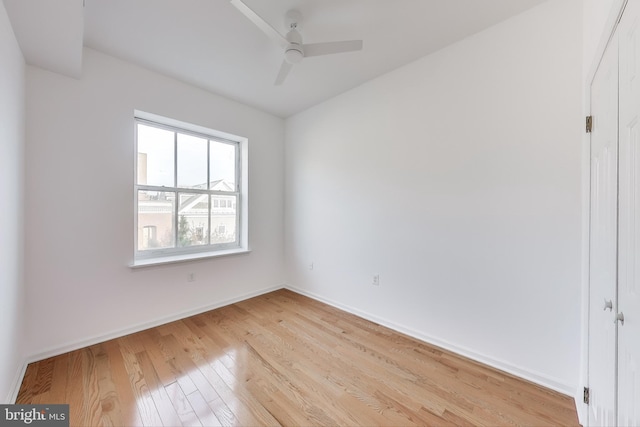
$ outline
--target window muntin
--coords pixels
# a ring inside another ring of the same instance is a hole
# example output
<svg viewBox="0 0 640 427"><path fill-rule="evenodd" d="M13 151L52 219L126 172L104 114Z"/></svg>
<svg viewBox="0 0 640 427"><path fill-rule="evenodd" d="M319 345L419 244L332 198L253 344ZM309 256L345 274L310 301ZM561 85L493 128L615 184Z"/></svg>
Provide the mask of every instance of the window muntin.
<svg viewBox="0 0 640 427"><path fill-rule="evenodd" d="M136 259L145 259L184 254L221 251L240 247L240 152L240 143L209 135L142 119L136 119L136 141L137 153L136 176Z"/></svg>

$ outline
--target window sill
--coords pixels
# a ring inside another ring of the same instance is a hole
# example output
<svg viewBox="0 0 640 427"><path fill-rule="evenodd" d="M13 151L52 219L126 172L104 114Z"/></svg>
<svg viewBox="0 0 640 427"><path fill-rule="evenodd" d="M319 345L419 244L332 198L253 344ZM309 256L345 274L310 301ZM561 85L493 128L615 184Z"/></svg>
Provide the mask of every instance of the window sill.
<svg viewBox="0 0 640 427"><path fill-rule="evenodd" d="M199 260L210 258L214 258L233 255L246 254L252 252L248 249L240 248L235 248L233 249L216 251L214 252L203 252L191 254L184 254L164 257L150 258L134 260L129 266L131 268L139 268L167 264Z"/></svg>

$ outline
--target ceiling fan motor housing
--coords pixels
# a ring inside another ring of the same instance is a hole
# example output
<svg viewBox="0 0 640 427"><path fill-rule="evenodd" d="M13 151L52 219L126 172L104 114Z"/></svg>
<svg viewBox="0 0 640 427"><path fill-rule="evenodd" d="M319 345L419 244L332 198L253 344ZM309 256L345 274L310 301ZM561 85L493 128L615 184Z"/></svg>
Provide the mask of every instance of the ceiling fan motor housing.
<svg viewBox="0 0 640 427"><path fill-rule="evenodd" d="M285 59L288 63L293 64L299 63L304 57L302 38L300 34L296 28L292 28L287 34L286 38L289 44L285 51Z"/></svg>

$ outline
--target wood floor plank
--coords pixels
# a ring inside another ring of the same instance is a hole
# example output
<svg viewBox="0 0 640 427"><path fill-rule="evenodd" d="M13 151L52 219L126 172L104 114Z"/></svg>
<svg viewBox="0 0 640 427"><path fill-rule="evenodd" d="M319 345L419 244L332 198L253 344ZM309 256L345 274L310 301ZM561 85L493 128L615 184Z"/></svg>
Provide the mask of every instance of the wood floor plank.
<svg viewBox="0 0 640 427"><path fill-rule="evenodd" d="M167 335L162 338L163 342L172 353L176 368L183 372L183 376L189 379L191 384L196 388L192 389L183 390L187 396L196 391L200 391L207 401L211 401L217 398L218 394L214 388L204 376L191 358L187 347L180 344L176 335ZM182 384L183 377L178 380Z"/></svg>
<svg viewBox="0 0 640 427"><path fill-rule="evenodd" d="M34 393L37 389L35 386L37 380L38 368L39 362L28 364L22 382L16 401L16 403L20 404L27 403L32 401L34 397Z"/></svg>
<svg viewBox="0 0 640 427"><path fill-rule="evenodd" d="M69 403L71 426L108 426L311 425L426 425L449 426L493 425L578 426L577 414L571 398L423 342L287 290L281 290L157 327L28 365L17 399L17 403Z"/></svg>
<svg viewBox="0 0 640 427"><path fill-rule="evenodd" d="M171 373L171 375L178 383L185 394L186 395L191 393L197 390L197 387L190 377L183 369L176 355L176 351L179 358L181 350L177 348L175 337L168 335L161 335L158 339L159 347L164 355L166 362L166 366Z"/></svg>
<svg viewBox="0 0 640 427"><path fill-rule="evenodd" d="M164 386L174 383L177 379L175 373L168 362L168 352L164 350L160 333L155 329L151 329L142 334L136 334L135 337L149 357L156 373L159 379Z"/></svg>
<svg viewBox="0 0 640 427"><path fill-rule="evenodd" d="M116 426L123 424L123 419L120 401L112 376L112 372L110 366L108 354L104 345L92 346L92 355L95 360L95 367L99 397L98 395L99 403L101 424L105 425Z"/></svg>
<svg viewBox="0 0 640 427"><path fill-rule="evenodd" d="M223 426L240 425L239 420L235 416L231 410L225 403L221 397L207 403L217 418Z"/></svg>
<svg viewBox="0 0 640 427"><path fill-rule="evenodd" d="M69 368L69 353L63 354L53 358L55 362L53 371L52 382L49 397L49 403L54 404L64 404L68 380L67 375Z"/></svg>
<svg viewBox="0 0 640 427"><path fill-rule="evenodd" d="M136 340L132 340L130 336L118 340L123 358L124 366L127 371L134 397L134 402L138 409L143 426L162 426L163 423L148 386L136 355L136 350L141 348L134 344Z"/></svg>
<svg viewBox="0 0 640 427"><path fill-rule="evenodd" d="M84 391L85 387L84 370L83 366L84 362L84 356L86 353L87 349L82 349L70 353L67 375L67 385L65 403L70 404L70 426L80 426L80 427L89 425L90 419L88 413L88 408L90 404Z"/></svg>
<svg viewBox="0 0 640 427"><path fill-rule="evenodd" d="M128 372L126 371L125 364L121 349L117 340L111 340L103 343L103 347L108 355L109 361L109 368L111 372L111 376L120 407L121 425L126 426L138 426L143 425L135 400L133 389ZM69 410L73 413L74 408L71 405Z"/></svg>
<svg viewBox="0 0 640 427"><path fill-rule="evenodd" d="M203 426L212 427L221 427L222 425L211 408L209 406L207 402L200 392L197 389L196 391L186 396L186 397L194 411L198 417Z"/></svg>
<svg viewBox="0 0 640 427"><path fill-rule="evenodd" d="M156 408L164 426L179 426L182 424L180 418L173 405L162 383L159 379L155 369L146 351L143 351L135 354Z"/></svg>
<svg viewBox="0 0 640 427"><path fill-rule="evenodd" d="M182 390L177 382L175 382L165 386L165 390L170 400L180 419L182 425L186 427L201 427L202 425L191 405L188 401Z"/></svg>

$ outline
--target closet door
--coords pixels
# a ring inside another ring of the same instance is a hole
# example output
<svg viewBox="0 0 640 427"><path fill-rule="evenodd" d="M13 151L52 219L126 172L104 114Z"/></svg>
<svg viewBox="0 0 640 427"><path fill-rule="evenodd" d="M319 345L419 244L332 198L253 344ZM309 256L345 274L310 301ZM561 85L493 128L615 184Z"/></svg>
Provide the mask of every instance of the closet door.
<svg viewBox="0 0 640 427"><path fill-rule="evenodd" d="M640 181L640 0L629 0L618 28L619 52L619 112L620 116L619 131L619 235L618 305L617 311L625 320L618 320L618 426L640 426Z"/></svg>
<svg viewBox="0 0 640 427"><path fill-rule="evenodd" d="M614 37L604 54L603 59L594 78L591 89L591 112L593 116L593 127L591 138L590 270L589 345L589 377L590 399L589 426L614 426L616 422L615 396L616 392L616 327L613 321L615 317L617 269L617 215L618 109L618 45Z"/></svg>

